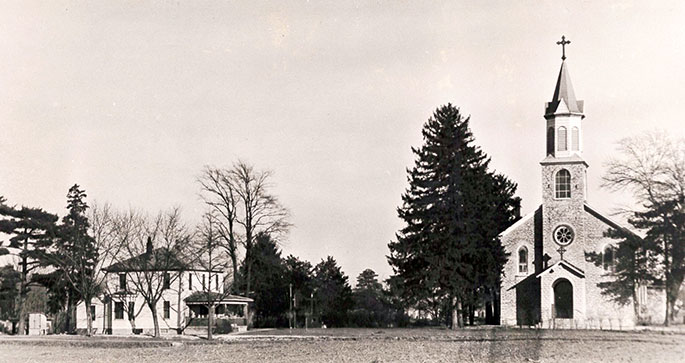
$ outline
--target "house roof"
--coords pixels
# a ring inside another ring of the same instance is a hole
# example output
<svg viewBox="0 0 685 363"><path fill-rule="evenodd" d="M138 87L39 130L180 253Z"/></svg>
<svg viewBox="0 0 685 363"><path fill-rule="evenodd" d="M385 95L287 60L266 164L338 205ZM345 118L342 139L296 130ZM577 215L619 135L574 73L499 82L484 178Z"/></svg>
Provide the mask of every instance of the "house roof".
<svg viewBox="0 0 685 363"><path fill-rule="evenodd" d="M560 113L570 113L583 114L584 102L576 99L575 95L566 63L562 61L552 101L547 103L546 106L545 115L550 115Z"/></svg>
<svg viewBox="0 0 685 363"><path fill-rule="evenodd" d="M560 260L545 269L541 272L536 275L536 279L540 277L544 274L548 274L552 272L555 267L561 267L567 270L573 274L581 278L585 277L584 271L565 260Z"/></svg>
<svg viewBox="0 0 685 363"><path fill-rule="evenodd" d="M253 299L247 297L236 295L226 295L214 292L198 291L185 298L184 301L188 304L197 304L206 303L210 301L213 301L217 303L250 303L254 301Z"/></svg>
<svg viewBox="0 0 685 363"><path fill-rule="evenodd" d="M180 260L175 252L166 248L158 248L123 261L117 262L103 269L108 272L150 271L179 271L186 270L192 266Z"/></svg>

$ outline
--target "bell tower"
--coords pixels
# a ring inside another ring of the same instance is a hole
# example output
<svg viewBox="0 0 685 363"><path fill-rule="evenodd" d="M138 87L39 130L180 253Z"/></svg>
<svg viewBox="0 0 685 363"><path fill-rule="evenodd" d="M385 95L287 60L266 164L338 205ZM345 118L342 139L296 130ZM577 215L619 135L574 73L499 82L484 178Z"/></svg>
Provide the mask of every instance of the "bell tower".
<svg viewBox="0 0 685 363"><path fill-rule="evenodd" d="M562 259L578 265L584 264L583 247L584 243L583 224L583 216L586 197L586 172L588 165L582 158L583 143L581 122L584 118L584 102L576 99L566 61L565 46L571 42L562 36L562 40L556 43L562 46L562 61L552 100L545 105L546 135L546 157L540 162L542 171L543 211L543 251L550 257L550 264Z"/></svg>

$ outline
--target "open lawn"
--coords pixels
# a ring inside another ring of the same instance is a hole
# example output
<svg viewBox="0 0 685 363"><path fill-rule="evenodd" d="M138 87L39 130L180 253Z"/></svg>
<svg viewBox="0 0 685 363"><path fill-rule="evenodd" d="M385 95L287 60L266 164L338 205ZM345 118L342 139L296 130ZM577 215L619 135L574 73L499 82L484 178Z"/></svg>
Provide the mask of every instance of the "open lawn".
<svg viewBox="0 0 685 363"><path fill-rule="evenodd" d="M287 330L252 332L246 334L223 336L216 342L209 343L198 339L177 338L156 340L148 338L115 338L47 337L40 339L25 337L0 337L0 360L10 362L102 362L125 361L146 362L185 361L218 362L425 362L485 361L544 362L562 361L579 362L624 362L680 362L685 361L685 334L634 332L491 329L471 329L454 332L442 329L321 329L306 331L299 329L291 332Z"/></svg>

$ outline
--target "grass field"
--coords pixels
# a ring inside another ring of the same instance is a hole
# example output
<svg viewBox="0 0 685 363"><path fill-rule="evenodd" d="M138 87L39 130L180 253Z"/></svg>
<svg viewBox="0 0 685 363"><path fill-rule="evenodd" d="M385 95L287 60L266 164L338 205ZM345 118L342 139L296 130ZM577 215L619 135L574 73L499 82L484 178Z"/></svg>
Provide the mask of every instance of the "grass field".
<svg viewBox="0 0 685 363"><path fill-rule="evenodd" d="M204 362L451 362L460 361L545 362L563 361L578 362L685 362L685 335L646 332L575 331L474 329L455 332L439 329L318 329L309 331L293 330L264 331L226 337L211 343L197 339L178 339L113 338L47 337L39 340L27 337L0 338L0 360L10 362L114 362L118 361L159 362L193 361Z"/></svg>

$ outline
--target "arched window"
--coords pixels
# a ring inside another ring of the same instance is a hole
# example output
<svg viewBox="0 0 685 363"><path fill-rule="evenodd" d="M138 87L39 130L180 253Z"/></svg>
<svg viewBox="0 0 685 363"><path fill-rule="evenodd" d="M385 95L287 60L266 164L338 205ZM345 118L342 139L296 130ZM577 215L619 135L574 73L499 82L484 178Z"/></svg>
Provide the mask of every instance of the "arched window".
<svg viewBox="0 0 685 363"><path fill-rule="evenodd" d="M579 149L579 131L578 127L573 127L572 130L572 150L574 151L578 151Z"/></svg>
<svg viewBox="0 0 685 363"><path fill-rule="evenodd" d="M546 155L550 155L554 153L554 129L553 127L549 127L547 131L547 148Z"/></svg>
<svg viewBox="0 0 685 363"><path fill-rule="evenodd" d="M555 177L555 198L571 198L571 177L569 171L565 169L561 169L563 170L558 171Z"/></svg>
<svg viewBox="0 0 685 363"><path fill-rule="evenodd" d="M561 126L562 127L559 127L557 136L558 136L557 144L559 152L560 151L565 151L568 149L567 144L567 130L565 127Z"/></svg>
<svg viewBox="0 0 685 363"><path fill-rule="evenodd" d="M518 252L518 257L519 261L518 266L518 272L521 273L528 273L528 251L526 247L521 247Z"/></svg>
<svg viewBox="0 0 685 363"><path fill-rule="evenodd" d="M614 270L614 259L615 259L613 246L606 246L603 252L603 266L604 270L613 272Z"/></svg>

